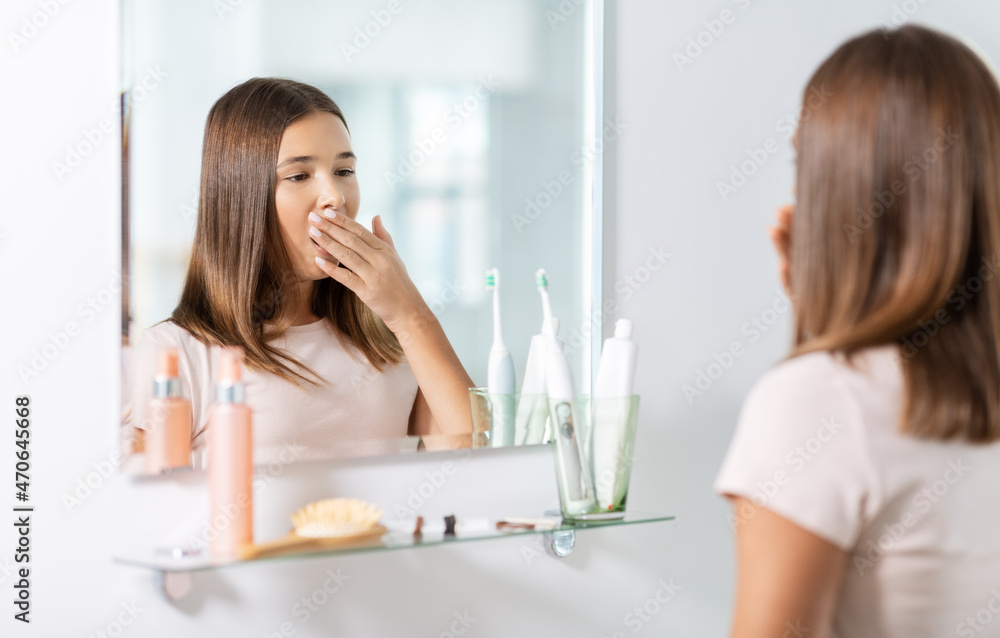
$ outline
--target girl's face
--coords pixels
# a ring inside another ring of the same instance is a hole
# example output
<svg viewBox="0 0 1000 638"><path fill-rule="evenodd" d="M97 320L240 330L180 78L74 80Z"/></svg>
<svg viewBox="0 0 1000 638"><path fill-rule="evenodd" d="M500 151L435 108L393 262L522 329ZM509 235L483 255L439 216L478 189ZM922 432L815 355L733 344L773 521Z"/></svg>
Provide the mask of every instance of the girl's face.
<svg viewBox="0 0 1000 638"><path fill-rule="evenodd" d="M327 277L314 260L318 256L336 265L338 261L324 250L312 239L308 217L311 211L322 217L325 210L329 209L355 220L360 204L360 193L356 175L356 158L352 150L350 136L343 122L335 115L325 112L314 112L295 121L285 129L280 144L277 163L276 210L282 240L296 275L307 280L318 280Z"/></svg>

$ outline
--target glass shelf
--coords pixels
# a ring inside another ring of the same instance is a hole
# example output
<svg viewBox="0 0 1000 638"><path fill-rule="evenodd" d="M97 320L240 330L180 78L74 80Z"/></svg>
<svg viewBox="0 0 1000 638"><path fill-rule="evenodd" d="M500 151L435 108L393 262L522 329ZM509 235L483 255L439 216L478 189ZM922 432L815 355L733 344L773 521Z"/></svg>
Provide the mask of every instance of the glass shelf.
<svg viewBox="0 0 1000 638"><path fill-rule="evenodd" d="M268 561L404 549L410 549L484 540L544 534L569 536L578 531L674 520L675 516L658 513L642 512L627 512L623 518L609 521L573 522L555 520L555 526L543 529L521 529L502 531L496 530L496 521L489 521L489 525L480 530L464 531L460 521L458 532L454 535L446 535L439 531L425 531L419 538L408 532L389 531L380 538L349 546L328 548L269 556L247 560L213 560L205 549L185 555L180 548L164 548L123 553L113 557L118 563L166 572L190 572L223 567L254 564Z"/></svg>

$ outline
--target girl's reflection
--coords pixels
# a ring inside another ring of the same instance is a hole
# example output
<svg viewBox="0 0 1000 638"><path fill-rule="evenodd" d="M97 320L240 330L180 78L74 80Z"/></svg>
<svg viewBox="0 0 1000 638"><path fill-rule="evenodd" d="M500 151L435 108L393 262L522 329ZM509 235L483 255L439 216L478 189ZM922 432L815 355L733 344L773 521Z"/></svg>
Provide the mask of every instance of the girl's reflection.
<svg viewBox="0 0 1000 638"><path fill-rule="evenodd" d="M312 86L285 79L254 78L230 90L211 107L205 128L196 237L181 298L170 318L144 331L137 348L133 396L134 423L141 428L159 346L177 346L185 392L192 402L193 446L198 459L205 442L219 345L240 345L246 351L246 397L254 412L254 463L335 456L345 453L394 451L405 434L440 435L452 443L470 442L471 422L468 389L473 385L437 321L412 282L379 215L369 230L355 220L360 206L357 163L345 117L331 98Z"/></svg>

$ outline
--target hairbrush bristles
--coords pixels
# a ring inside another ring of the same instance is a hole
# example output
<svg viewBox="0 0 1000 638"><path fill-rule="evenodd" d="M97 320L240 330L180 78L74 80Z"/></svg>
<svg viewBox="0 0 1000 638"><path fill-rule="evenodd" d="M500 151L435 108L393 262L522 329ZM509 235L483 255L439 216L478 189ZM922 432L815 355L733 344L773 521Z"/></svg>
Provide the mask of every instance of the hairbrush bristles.
<svg viewBox="0 0 1000 638"><path fill-rule="evenodd" d="M301 537L318 538L354 535L374 528L384 513L383 509L373 504L356 499L346 498L333 498L310 503L293 514L291 518L296 534Z"/></svg>

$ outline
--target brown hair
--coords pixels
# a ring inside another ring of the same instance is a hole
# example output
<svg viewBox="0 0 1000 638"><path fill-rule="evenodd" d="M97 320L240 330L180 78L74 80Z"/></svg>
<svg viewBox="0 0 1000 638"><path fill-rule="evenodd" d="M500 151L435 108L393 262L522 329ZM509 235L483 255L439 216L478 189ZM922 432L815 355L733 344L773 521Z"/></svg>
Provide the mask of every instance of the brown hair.
<svg viewBox="0 0 1000 638"><path fill-rule="evenodd" d="M294 310L285 290L296 289L294 272L279 233L275 201L277 157L283 132L295 120L315 112L329 112L347 124L340 109L327 95L312 86L286 79L254 78L231 89L211 107L204 133L198 214L194 245L181 298L170 319L208 345L241 345L245 350L247 367L271 372L291 382L312 381L288 364L293 364L318 378L314 372L268 343L292 325ZM403 352L393 332L351 291L329 277L314 283L311 305L313 313L331 321L339 333L356 345L375 368L400 362Z"/></svg>
<svg viewBox="0 0 1000 638"><path fill-rule="evenodd" d="M796 355L823 350L851 355L868 346L899 344L906 391L901 431L918 437L986 442L1000 439L1000 277L996 271L1000 255L1000 88L986 64L968 48L949 36L918 26L905 26L895 31L871 31L843 44L817 70L806 87L806 96L824 95L822 105L804 108L797 136L797 207L791 237L790 276L795 306Z"/></svg>

